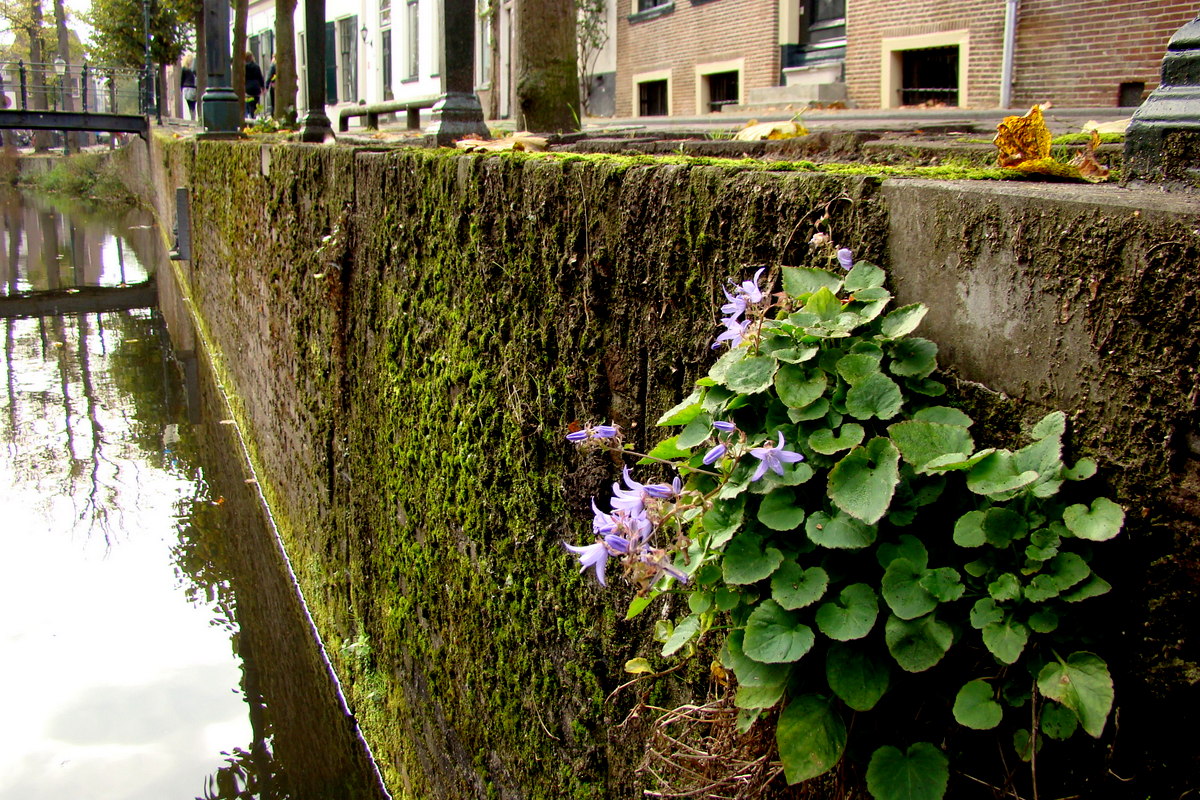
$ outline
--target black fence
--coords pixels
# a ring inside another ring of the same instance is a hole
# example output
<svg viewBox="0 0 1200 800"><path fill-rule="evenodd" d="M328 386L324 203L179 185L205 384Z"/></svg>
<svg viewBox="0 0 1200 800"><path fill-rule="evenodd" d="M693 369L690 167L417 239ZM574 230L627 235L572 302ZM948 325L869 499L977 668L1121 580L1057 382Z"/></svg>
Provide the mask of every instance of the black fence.
<svg viewBox="0 0 1200 800"><path fill-rule="evenodd" d="M51 63L39 63L20 61L0 61L0 109L40 111L64 111L86 113L129 114L152 113L155 94L152 87L153 75L148 75L144 69L68 64L57 60Z"/></svg>

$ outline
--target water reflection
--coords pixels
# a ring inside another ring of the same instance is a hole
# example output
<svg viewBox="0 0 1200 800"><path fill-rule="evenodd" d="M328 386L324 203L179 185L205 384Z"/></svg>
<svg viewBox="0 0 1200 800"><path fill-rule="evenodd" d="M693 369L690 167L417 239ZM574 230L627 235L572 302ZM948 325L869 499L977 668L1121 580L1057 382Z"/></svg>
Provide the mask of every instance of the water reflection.
<svg viewBox="0 0 1200 800"><path fill-rule="evenodd" d="M0 583L0 637L7 658L0 742L0 798L371 798L386 796L327 669L263 514L254 486L245 482L239 445L211 381L167 269L159 277L160 307L38 316L16 313L4 318L4 393L0 406L0 510L0 544L10 577ZM162 254L157 234L135 219L118 237L87 220L42 206L17 204L3 199L2 283L14 302L38 302L35 292L146 281Z"/></svg>

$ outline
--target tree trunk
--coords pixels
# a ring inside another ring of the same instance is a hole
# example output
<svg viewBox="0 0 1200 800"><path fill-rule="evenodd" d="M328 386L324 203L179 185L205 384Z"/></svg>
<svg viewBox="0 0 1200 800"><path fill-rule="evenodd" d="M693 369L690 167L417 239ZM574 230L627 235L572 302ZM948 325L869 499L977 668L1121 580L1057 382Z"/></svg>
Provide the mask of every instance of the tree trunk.
<svg viewBox="0 0 1200 800"><path fill-rule="evenodd" d="M30 106L36 110L44 110L48 108L47 101L45 67L45 56L42 45L41 35L43 24L41 0L30 0L30 21L28 29L30 56ZM43 152L49 149L49 133L45 131L35 131L32 136L35 152Z"/></svg>
<svg viewBox="0 0 1200 800"><path fill-rule="evenodd" d="M232 89L239 99L239 119L245 119L245 87L246 83L245 66L245 59L247 36L248 8L248 0L235 0L234 7L233 41L232 46L231 79Z"/></svg>
<svg viewBox="0 0 1200 800"><path fill-rule="evenodd" d="M516 0L516 94L518 127L537 132L558 132L580 129L580 105L577 67L576 10L574 0Z"/></svg>
<svg viewBox="0 0 1200 800"><path fill-rule="evenodd" d="M297 78L295 44L294 14L296 7L296 0L276 0L276 73L274 85L273 117L289 124L295 124L297 120Z"/></svg>
<svg viewBox="0 0 1200 800"><path fill-rule="evenodd" d="M207 67L206 33L205 16L202 3L195 17L195 57L193 63L196 80L196 98L197 120L203 125L202 110L202 99L207 87L208 72Z"/></svg>

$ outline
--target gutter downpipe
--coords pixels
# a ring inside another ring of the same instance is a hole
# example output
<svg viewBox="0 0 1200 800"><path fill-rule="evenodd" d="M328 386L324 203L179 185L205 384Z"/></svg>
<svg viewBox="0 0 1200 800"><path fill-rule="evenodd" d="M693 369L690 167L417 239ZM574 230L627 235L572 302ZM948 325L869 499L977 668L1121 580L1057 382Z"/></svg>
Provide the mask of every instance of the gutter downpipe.
<svg viewBox="0 0 1200 800"><path fill-rule="evenodd" d="M1006 0L1004 23L1002 64L1000 92L1000 107L1005 110L1011 107L1012 102L1014 66L1015 42L1019 0Z"/></svg>

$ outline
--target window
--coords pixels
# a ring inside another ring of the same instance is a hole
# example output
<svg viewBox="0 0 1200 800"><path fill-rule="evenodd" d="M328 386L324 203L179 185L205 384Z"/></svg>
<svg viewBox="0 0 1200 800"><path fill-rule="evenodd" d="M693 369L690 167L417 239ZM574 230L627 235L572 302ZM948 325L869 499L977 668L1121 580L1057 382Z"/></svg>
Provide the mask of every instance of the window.
<svg viewBox="0 0 1200 800"><path fill-rule="evenodd" d="M393 85L392 48L392 32L389 28L381 30L381 35L382 87L382 95L384 100L394 100Z"/></svg>
<svg viewBox="0 0 1200 800"><path fill-rule="evenodd" d="M638 13L652 10L664 6L672 4L672 0L636 0L636 11Z"/></svg>
<svg viewBox="0 0 1200 800"><path fill-rule="evenodd" d="M297 74L299 94L298 102L301 109L308 109L307 63L307 52L306 37L304 32L300 32L298 36L299 53L298 54L298 76Z"/></svg>
<svg viewBox="0 0 1200 800"><path fill-rule="evenodd" d="M407 79L412 80L419 76L419 0L407 0L406 11L407 39Z"/></svg>
<svg viewBox="0 0 1200 800"><path fill-rule="evenodd" d="M340 95L343 102L357 102L358 98L357 73L357 54L358 30L356 15L338 20L338 59Z"/></svg>
<svg viewBox="0 0 1200 800"><path fill-rule="evenodd" d="M493 33L492 29L494 14L477 15L476 38L476 54L477 58L476 71L476 77L477 85L482 88L488 88L492 78L491 73L493 50Z"/></svg>
<svg viewBox="0 0 1200 800"><path fill-rule="evenodd" d="M958 87L959 51L957 46L914 49L902 51L901 105L958 106Z"/></svg>
<svg viewBox="0 0 1200 800"><path fill-rule="evenodd" d="M735 71L707 74L704 79L707 84L707 111L716 112L721 110L724 105L736 105L739 101L739 73Z"/></svg>
<svg viewBox="0 0 1200 800"><path fill-rule="evenodd" d="M639 116L664 116L669 113L668 102L668 83L667 79L646 81L638 83Z"/></svg>

